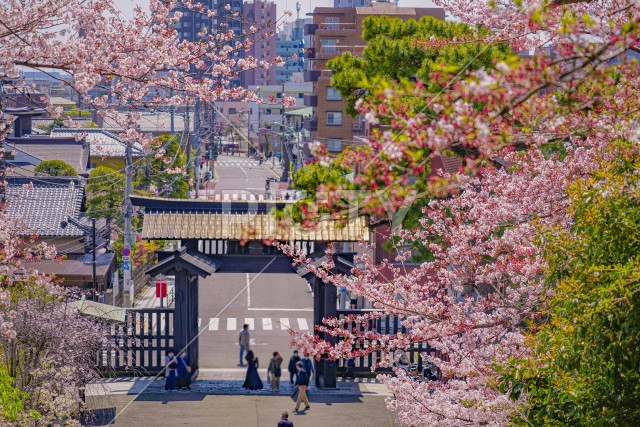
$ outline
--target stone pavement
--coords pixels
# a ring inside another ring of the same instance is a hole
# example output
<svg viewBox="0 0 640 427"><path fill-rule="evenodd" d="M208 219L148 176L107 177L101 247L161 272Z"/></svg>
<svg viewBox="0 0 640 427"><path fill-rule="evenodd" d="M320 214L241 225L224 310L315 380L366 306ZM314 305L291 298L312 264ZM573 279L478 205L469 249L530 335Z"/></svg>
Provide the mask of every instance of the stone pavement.
<svg viewBox="0 0 640 427"><path fill-rule="evenodd" d="M86 391L87 396L127 395L150 394L164 394L164 377L121 377L119 378L105 378L100 381L89 386ZM244 377L245 369L239 368L235 369L210 369L201 371L199 377L192 385L192 392L213 395L248 395L247 391L242 388ZM337 389L319 389L312 385L310 389L310 394L329 396L355 396L366 395L386 397L390 395L386 387L373 378L358 378L354 379L339 379ZM266 381L266 369L260 369L259 373L264 382L265 388L256 392L255 395L269 396L274 394ZM295 388L288 381L288 373L284 371L281 386L281 394L291 394ZM182 393L187 391L176 391L168 394Z"/></svg>
<svg viewBox="0 0 640 427"><path fill-rule="evenodd" d="M127 378L105 379L87 389L87 404L95 416L93 425L102 426L110 425L125 426L202 426L275 427L282 411L288 411L296 427L346 426L351 427L391 427L395 425L392 415L386 408L385 399L389 394L385 387L374 379L364 378L339 380L338 390L323 390L312 387L309 393L311 409L294 414L294 404L290 397L293 388L286 380L282 385L280 394L274 394L268 388L251 395L242 388L241 368L235 369L210 369L201 374L202 379L195 381L191 391L163 392L164 378ZM261 369L261 378L266 379L266 373Z"/></svg>

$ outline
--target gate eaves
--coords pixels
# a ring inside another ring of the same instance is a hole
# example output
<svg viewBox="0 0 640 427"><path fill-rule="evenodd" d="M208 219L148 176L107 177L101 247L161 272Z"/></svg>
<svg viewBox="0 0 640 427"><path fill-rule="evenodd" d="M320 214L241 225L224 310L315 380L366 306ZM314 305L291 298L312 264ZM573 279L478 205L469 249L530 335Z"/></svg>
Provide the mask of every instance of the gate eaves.
<svg viewBox="0 0 640 427"><path fill-rule="evenodd" d="M172 275L178 271L183 270L194 276L207 277L212 274L220 267L221 263L207 257L194 252L187 251L186 246L179 250L171 252L159 252L160 261L154 266L144 273L152 277L160 274L167 275Z"/></svg>

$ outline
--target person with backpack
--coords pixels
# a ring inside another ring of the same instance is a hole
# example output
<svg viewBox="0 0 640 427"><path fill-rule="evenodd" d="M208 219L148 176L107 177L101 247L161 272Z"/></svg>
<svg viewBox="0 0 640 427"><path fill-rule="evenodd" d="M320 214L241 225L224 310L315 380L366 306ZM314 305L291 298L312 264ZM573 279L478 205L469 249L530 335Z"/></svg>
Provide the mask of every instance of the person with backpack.
<svg viewBox="0 0 640 427"><path fill-rule="evenodd" d="M294 350L293 354L290 359L288 365L288 370L290 374L290 383L294 385L294 375L295 377L297 371L296 366L297 362L301 361L301 359L298 353L298 350Z"/></svg>
<svg viewBox="0 0 640 427"><path fill-rule="evenodd" d="M176 387L176 373L178 366L178 361L174 353L173 349L168 349L165 358L165 375L166 379L165 384L165 391L173 391Z"/></svg>
<svg viewBox="0 0 640 427"><path fill-rule="evenodd" d="M296 404L294 410L297 413L299 410L300 404L304 402L305 406L305 410L310 409L310 405L306 394L309 384L309 376L303 368L303 362L299 361L296 365L297 370L296 385L297 391L297 395Z"/></svg>

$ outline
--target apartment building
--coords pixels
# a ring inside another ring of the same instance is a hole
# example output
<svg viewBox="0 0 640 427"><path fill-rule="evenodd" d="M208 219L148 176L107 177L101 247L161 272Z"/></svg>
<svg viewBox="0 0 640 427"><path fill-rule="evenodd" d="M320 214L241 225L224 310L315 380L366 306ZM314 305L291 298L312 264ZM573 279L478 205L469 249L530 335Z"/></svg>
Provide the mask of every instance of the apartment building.
<svg viewBox="0 0 640 427"><path fill-rule="evenodd" d="M244 31L249 33L252 26L260 31L256 34L247 36L253 43L245 54L254 58L259 62L263 60L271 62L276 55L276 29L275 25L278 18L275 3L270 1L255 0L252 2L246 2L243 7L243 15L245 24ZM276 84L276 68L272 66L267 68L262 67L252 70L244 72L242 76L242 83L243 87L248 87L254 85L271 85Z"/></svg>
<svg viewBox="0 0 640 427"><path fill-rule="evenodd" d="M305 25L304 32L312 37L311 47L306 51L307 69L304 73L306 82L313 82L313 94L305 97L305 105L313 108L313 116L305 122L305 129L310 131L312 138L324 143L330 152L338 153L347 147L357 144L357 137L364 136L365 131L361 117L352 117L345 112L346 104L340 95L330 84L331 70L327 69L327 61L347 51L355 55L361 55L365 47L362 37L363 20L369 16L386 15L400 18L404 20L413 19L417 20L425 16L430 16L440 19L446 18L443 8L424 8L400 7L394 3L383 1L376 1L369 6L353 7L315 8L312 14L313 24ZM344 4L345 0L336 0L336 4Z"/></svg>

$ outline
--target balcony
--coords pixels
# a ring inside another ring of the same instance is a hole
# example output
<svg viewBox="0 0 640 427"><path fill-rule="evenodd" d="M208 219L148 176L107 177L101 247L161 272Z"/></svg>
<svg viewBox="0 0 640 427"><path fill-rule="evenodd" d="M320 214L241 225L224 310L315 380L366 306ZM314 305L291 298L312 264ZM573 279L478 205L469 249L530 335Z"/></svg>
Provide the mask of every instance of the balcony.
<svg viewBox="0 0 640 427"><path fill-rule="evenodd" d="M318 25L316 24L305 24L304 27L304 35L314 35L317 29L318 29Z"/></svg>
<svg viewBox="0 0 640 427"><path fill-rule="evenodd" d="M317 82L321 75L321 71L317 70L305 70L304 73L304 81L307 82Z"/></svg>
<svg viewBox="0 0 640 427"><path fill-rule="evenodd" d="M307 107L317 107L318 105L318 95L314 94L309 94L311 95L304 95L304 105Z"/></svg>
<svg viewBox="0 0 640 427"><path fill-rule="evenodd" d="M318 122L316 118L308 118L304 120L304 127L307 131L312 132L317 132L318 130Z"/></svg>
<svg viewBox="0 0 640 427"><path fill-rule="evenodd" d="M304 55L306 59L315 59L316 55L315 54L315 48L307 48L305 51Z"/></svg>

